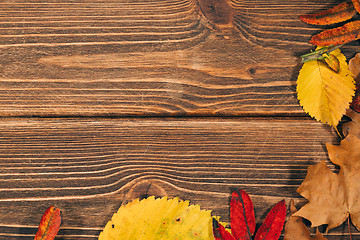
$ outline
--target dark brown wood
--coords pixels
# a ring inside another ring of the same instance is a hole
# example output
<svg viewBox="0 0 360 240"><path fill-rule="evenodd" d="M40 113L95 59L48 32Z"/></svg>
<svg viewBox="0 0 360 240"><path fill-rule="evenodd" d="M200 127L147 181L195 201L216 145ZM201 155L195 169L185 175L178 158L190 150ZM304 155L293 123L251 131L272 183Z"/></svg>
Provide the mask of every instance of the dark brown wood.
<svg viewBox="0 0 360 240"><path fill-rule="evenodd" d="M0 235L14 238L29 236L36 232L36 227L43 211L52 203L63 210L63 223L59 234L66 239L79 238L83 235L89 236L83 239L93 239L122 203L149 195L179 197L200 205L205 209L212 209L214 215L220 215L225 222L229 220L228 200L232 189L241 188L247 191L253 199L258 223L262 221L271 206L281 199L296 199L297 206L302 206L306 202L295 191L305 177L307 167L322 160L328 161L324 146L325 142L338 143L336 133L322 124L311 121L272 119L252 119L197 119L193 120L159 119L9 119L0 120L0 176L1 180L0 211ZM338 229L331 233L340 233L346 230Z"/></svg>
<svg viewBox="0 0 360 240"><path fill-rule="evenodd" d="M0 116L191 116L247 116L251 115L270 116L305 116L296 98L295 87L296 76L299 69L299 55L313 49L307 42L320 28L301 23L297 15L330 7L339 1L290 1L286 0L268 1L252 1L170 0L138 1L90 0L36 1L5 0L0 2L0 55ZM350 45L344 50L350 54L355 52L354 46Z"/></svg>

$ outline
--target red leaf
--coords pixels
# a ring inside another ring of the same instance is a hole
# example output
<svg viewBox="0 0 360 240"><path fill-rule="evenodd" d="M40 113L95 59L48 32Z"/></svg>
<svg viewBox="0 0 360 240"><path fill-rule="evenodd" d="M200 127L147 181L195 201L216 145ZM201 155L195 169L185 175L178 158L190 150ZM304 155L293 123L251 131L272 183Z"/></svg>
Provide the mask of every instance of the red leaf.
<svg viewBox="0 0 360 240"><path fill-rule="evenodd" d="M35 236L34 240L53 240L57 234L59 230L61 222L60 209L57 208L53 206L50 206L45 212L42 217L40 223L38 230L38 231Z"/></svg>
<svg viewBox="0 0 360 240"><path fill-rule="evenodd" d="M360 86L358 86L356 90L355 95L351 104L350 105L351 108L355 111L359 113L360 113Z"/></svg>
<svg viewBox="0 0 360 240"><path fill-rule="evenodd" d="M346 24L340 27L332 29L326 30L316 35L311 38L310 43L319 46L325 46L334 45L345 44L352 41L356 40L360 38L360 20L356 21L353 21Z"/></svg>
<svg viewBox="0 0 360 240"><path fill-rule="evenodd" d="M218 223L218 221L213 218L213 233L215 240L235 240L235 238L227 231L226 230L222 225Z"/></svg>
<svg viewBox="0 0 360 240"><path fill-rule="evenodd" d="M250 240L255 231L255 227L256 227L254 211L253 204L248 194L245 191L242 190L238 191L234 191L232 194L232 198L230 204L230 214L231 230L233 235L235 239L246 240Z"/></svg>
<svg viewBox="0 0 360 240"><path fill-rule="evenodd" d="M356 11L353 4L350 2L344 2L328 10L313 14L303 15L300 16L300 19L304 22L309 24L322 25L327 25L342 22L352 18ZM355 0L353 1L357 1L359 0Z"/></svg>
<svg viewBox="0 0 360 240"><path fill-rule="evenodd" d="M356 10L356 11L360 13L360 4L359 0L352 0L352 2Z"/></svg>
<svg viewBox="0 0 360 240"><path fill-rule="evenodd" d="M258 230L254 240L278 240L282 231L285 220L286 214L286 209L285 202L286 201L282 200L273 207L266 217L263 224L261 226Z"/></svg>

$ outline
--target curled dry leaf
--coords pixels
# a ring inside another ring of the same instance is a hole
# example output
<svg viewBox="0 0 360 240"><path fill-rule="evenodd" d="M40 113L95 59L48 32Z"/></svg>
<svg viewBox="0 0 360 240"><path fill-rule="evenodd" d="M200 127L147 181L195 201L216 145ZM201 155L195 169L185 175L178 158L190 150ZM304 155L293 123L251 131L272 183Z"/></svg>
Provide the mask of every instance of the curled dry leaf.
<svg viewBox="0 0 360 240"><path fill-rule="evenodd" d="M355 136L360 139L360 113L357 112L351 109L348 109L346 113L346 116L352 119L349 121L343 124L342 127L342 132L344 136L348 136L346 135L351 134Z"/></svg>
<svg viewBox="0 0 360 240"><path fill-rule="evenodd" d="M350 133L346 138L342 140L340 145L326 144L330 160L341 168L337 174L329 169L324 161L309 167L306 178L297 190L302 196L309 200L307 204L294 214L294 216L299 216L307 219L311 221L313 227L325 224L327 224L327 231L342 224L350 215L352 223L360 231L360 144L360 140L355 136Z"/></svg>
<svg viewBox="0 0 360 240"><path fill-rule="evenodd" d="M360 85L360 81L358 81L360 77L360 53L357 53L353 58L349 60L349 69L352 73L358 86Z"/></svg>
<svg viewBox="0 0 360 240"><path fill-rule="evenodd" d="M50 206L45 212L42 217L39 226L38 231L35 236L34 240L53 240L57 234L59 230L61 223L61 218L60 213L61 213L60 209L57 208L53 206Z"/></svg>
<svg viewBox="0 0 360 240"><path fill-rule="evenodd" d="M356 89L355 95L352 102L351 102L350 106L355 112L360 113L360 53L359 53L349 61L349 70L353 73L356 83L357 88Z"/></svg>
<svg viewBox="0 0 360 240"><path fill-rule="evenodd" d="M311 237L310 232L303 222L303 219L300 217L292 215L297 211L293 200L291 200L290 207L291 214L292 214L287 222L286 221L285 227L284 240L327 240L317 229L316 235L315 237Z"/></svg>

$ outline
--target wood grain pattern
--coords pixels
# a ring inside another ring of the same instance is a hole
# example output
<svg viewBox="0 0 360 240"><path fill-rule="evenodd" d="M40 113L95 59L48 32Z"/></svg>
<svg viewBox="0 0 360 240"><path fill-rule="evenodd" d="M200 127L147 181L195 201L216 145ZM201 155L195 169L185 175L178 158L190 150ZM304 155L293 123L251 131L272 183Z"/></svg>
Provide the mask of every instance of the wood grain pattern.
<svg viewBox="0 0 360 240"><path fill-rule="evenodd" d="M54 1L6 0L0 2L0 116L229 116L283 116L305 116L295 96L295 80L299 62L297 55L309 51L312 47L306 41L321 28L300 23L297 15L307 13L333 5L335 1L324 3L310 1L251 1L231 0L228 5L218 4L210 0L193 0L105 1L71 0ZM351 45L344 49L349 54L354 53L355 46Z"/></svg>
<svg viewBox="0 0 360 240"><path fill-rule="evenodd" d="M324 146L325 142L338 142L336 134L322 124L306 120L265 119L256 121L232 119L223 120L215 119L178 120L174 119L82 119L3 119L0 123L0 190L0 237L28 239L34 231L44 209L51 204L63 210L63 224L59 234L66 239L95 239L95 237L121 203L147 195L166 196L178 196L182 199L188 199L206 209L212 209L225 220L229 218L228 201L232 188L243 188L250 194L254 201L258 221L262 220L271 206L281 199L295 198L298 205L303 205L305 201L295 191L306 175L307 167L322 160L328 161ZM339 228L331 233L338 234L345 231Z"/></svg>

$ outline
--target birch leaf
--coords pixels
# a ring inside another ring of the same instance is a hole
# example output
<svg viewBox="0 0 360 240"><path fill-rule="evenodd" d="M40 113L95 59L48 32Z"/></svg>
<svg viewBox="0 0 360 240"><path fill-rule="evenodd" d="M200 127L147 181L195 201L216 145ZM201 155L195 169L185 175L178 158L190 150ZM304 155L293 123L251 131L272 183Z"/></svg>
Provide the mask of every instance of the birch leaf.
<svg viewBox="0 0 360 240"><path fill-rule="evenodd" d="M309 167L306 178L297 190L302 196L309 200L307 204L294 214L294 216L299 216L307 219L312 222L312 227L327 224L327 231L340 225L350 216L351 221L358 230L360 230L360 206L359 202L360 196L360 141L356 136L349 134L346 138L342 140L340 145L326 144L330 160L341 168L338 173L332 172L323 161L315 165Z"/></svg>
<svg viewBox="0 0 360 240"><path fill-rule="evenodd" d="M330 69L323 61L317 60L306 62L300 71L297 81L297 91L300 104L306 112L317 120L335 127L338 124L349 105L355 92L355 82L346 62L346 58L338 48L331 53L339 60L340 66L339 72L337 73Z"/></svg>
<svg viewBox="0 0 360 240"><path fill-rule="evenodd" d="M190 240L194 239L199 240L207 240L214 239L212 229L212 219L210 211L201 210L199 205L189 205L189 201L181 201L177 198L171 199L167 199L167 197L157 199L153 196L142 200L137 199L127 205L121 206L117 212L107 224L99 236L99 240L157 240L169 240L177 239Z"/></svg>

